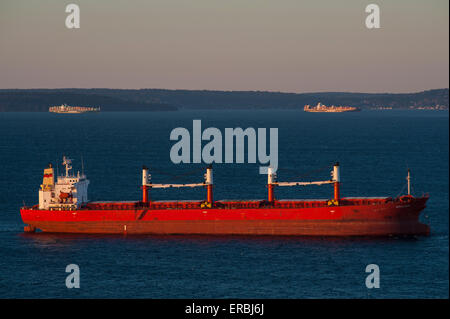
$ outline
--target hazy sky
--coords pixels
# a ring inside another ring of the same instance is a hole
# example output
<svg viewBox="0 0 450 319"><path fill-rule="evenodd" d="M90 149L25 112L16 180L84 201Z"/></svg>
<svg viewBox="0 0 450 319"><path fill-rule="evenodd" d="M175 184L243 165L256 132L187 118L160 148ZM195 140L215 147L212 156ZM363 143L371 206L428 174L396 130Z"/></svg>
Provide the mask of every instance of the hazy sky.
<svg viewBox="0 0 450 319"><path fill-rule="evenodd" d="M381 92L409 92L449 86L449 0L369 0L138 0L67 0L0 0L0 88L88 88L92 87L245 90L262 90L292 92L338 91ZM381 29L366 29L365 24L365 6L371 3L377 3L381 9ZM71 3L79 4L81 13L81 29L67 29L65 7Z"/></svg>

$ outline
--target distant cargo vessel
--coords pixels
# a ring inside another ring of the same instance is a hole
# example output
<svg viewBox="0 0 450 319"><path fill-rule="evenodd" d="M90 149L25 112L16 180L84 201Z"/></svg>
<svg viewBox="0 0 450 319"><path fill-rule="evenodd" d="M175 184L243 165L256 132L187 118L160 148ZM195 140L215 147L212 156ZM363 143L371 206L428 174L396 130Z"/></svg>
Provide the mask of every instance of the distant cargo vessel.
<svg viewBox="0 0 450 319"><path fill-rule="evenodd" d="M83 173L71 174L71 160L64 156L65 175L59 176L55 181L54 170L51 164L44 171L43 180L39 190L39 204L29 207L24 206L20 210L25 232L37 231L63 233L134 234L199 234L232 235L291 235L334 236L429 235L429 226L419 221L419 215L426 205L429 196L413 197L410 192L410 175L408 170L408 194L396 197L340 197L340 182L339 163L334 164L330 180L317 181L278 182L275 173L269 167L267 185L268 195L266 199L254 200L213 200L213 173L211 165L207 168L204 181L188 184L153 184L148 169L143 166L142 175L142 199L138 201L105 202L89 202L87 192L89 181ZM308 199L277 200L274 193L276 187L290 186L327 185L333 185L334 190L332 198L318 199ZM150 199L149 193L150 189L172 189L181 187L199 187L206 188L206 200L155 201Z"/></svg>
<svg viewBox="0 0 450 319"><path fill-rule="evenodd" d="M324 105L319 102L316 106L305 105L304 107L304 111L307 112L356 112L361 110L360 108L347 106L329 106Z"/></svg>
<svg viewBox="0 0 450 319"><path fill-rule="evenodd" d="M71 113L71 114L91 112L98 112L100 111L100 107L91 107L73 106L69 106L65 104L61 104L63 105L49 107L49 112L58 113Z"/></svg>

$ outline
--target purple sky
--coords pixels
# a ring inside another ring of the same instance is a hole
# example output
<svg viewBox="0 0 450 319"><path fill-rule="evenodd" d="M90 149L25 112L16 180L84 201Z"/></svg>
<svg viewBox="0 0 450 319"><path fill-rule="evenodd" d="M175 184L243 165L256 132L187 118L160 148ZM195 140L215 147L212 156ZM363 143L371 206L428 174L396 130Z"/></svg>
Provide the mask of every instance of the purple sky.
<svg viewBox="0 0 450 319"><path fill-rule="evenodd" d="M342 1L328 0L186 0L95 1L77 0L63 1L1 0L0 5L0 88L64 88L71 87L199 89L238 90L260 90L294 92L340 91L367 92L410 92L449 86L449 0ZM365 6L370 3L377 3L381 9L381 29L368 30L365 26ZM67 29L65 25L65 6L70 3L79 4L81 12L81 29Z"/></svg>

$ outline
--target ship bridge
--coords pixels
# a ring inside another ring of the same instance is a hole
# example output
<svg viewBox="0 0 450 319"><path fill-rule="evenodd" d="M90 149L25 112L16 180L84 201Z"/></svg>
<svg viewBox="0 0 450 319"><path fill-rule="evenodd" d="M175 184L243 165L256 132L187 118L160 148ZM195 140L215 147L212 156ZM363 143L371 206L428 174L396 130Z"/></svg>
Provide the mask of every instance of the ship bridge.
<svg viewBox="0 0 450 319"><path fill-rule="evenodd" d="M78 171L76 175L71 172L72 168L72 160L64 156L62 164L65 166L65 175L58 176L55 184L54 178L54 169L51 163L44 171L43 183L41 185L39 192L39 209L52 209L56 210L67 209L77 209L83 204L88 202L88 196L87 196L89 181L84 174Z"/></svg>

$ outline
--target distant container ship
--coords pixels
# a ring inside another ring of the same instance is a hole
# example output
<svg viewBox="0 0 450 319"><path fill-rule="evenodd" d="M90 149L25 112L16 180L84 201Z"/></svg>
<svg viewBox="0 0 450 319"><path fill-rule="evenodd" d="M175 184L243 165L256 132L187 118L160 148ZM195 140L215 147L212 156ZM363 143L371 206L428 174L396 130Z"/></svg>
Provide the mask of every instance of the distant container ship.
<svg viewBox="0 0 450 319"><path fill-rule="evenodd" d="M332 112L330 113L337 112L354 112L361 111L361 109L356 107L344 106L328 106L324 105L319 102L316 106L305 105L304 107L304 111L307 112Z"/></svg>
<svg viewBox="0 0 450 319"><path fill-rule="evenodd" d="M54 170L51 164L44 171L43 180L39 190L39 204L29 207L24 206L20 210L22 219L25 224L24 231L29 232L40 230L44 232L67 233L128 234L203 234L226 235L286 235L331 236L429 235L429 226L419 221L419 215L426 205L429 196L413 197L410 192L410 171L407 176L408 194L396 197L341 197L339 163L335 164L331 173L331 178L317 181L279 182L273 170L269 168L267 186L268 194L266 199L252 200L213 200L213 173L211 165L207 168L203 181L187 184L153 184L147 167L142 168L142 199L136 201L92 202L88 201L88 189L89 181L83 173L71 174L71 160L64 156L65 175L58 176L55 181ZM331 198L319 199L306 199L278 200L275 196L275 187L291 186L328 185L332 185L334 190ZM157 201L149 198L150 189L171 189L183 187L197 187L206 188L206 200Z"/></svg>
<svg viewBox="0 0 450 319"><path fill-rule="evenodd" d="M100 111L100 107L93 107L73 106L69 106L65 104L61 104L63 105L49 107L49 112L58 113L71 113L71 114L91 112L98 112Z"/></svg>

